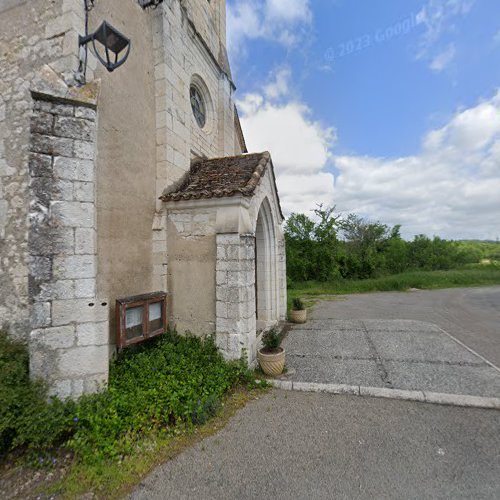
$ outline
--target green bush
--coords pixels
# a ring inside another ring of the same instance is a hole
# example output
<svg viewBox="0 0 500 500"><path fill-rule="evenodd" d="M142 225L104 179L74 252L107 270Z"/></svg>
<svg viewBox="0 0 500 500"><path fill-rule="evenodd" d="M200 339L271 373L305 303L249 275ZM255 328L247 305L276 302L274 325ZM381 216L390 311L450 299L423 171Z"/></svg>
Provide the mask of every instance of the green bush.
<svg viewBox="0 0 500 500"><path fill-rule="evenodd" d="M47 403L47 390L41 383L29 381L28 373L28 355L24 346L13 341L3 334L0 338L0 449L2 453L20 447L31 449L42 455L58 445L72 450L78 460L88 463L120 458L130 452L141 437L150 431L169 432L181 426L203 423L216 412L223 395L237 383L253 384L253 375L242 361L227 363L218 351L212 338L182 337L170 332L141 346L125 350L110 367L109 388L97 394L82 397L76 403L71 401L63 402L54 398Z"/></svg>
<svg viewBox="0 0 500 500"><path fill-rule="evenodd" d="M342 216L334 214L334 207L324 208L320 206L314 211L314 218L301 214L291 214L285 225L288 286L291 290L299 283L307 281L332 282L345 280L371 279L416 270L432 271L460 268L467 264L478 263L481 258L496 260L500 254L500 243L467 241L458 242L445 240L438 237L431 239L424 235L416 235L412 241L403 240L400 234L401 226L397 225L392 228L379 222L371 222L355 214L349 214Z"/></svg>
<svg viewBox="0 0 500 500"><path fill-rule="evenodd" d="M111 367L108 390L96 395L81 398L76 412L77 430L69 443L71 448L87 460L97 458L115 458L128 452L129 448L140 434L153 428L167 429L179 424L202 423L213 415L221 398L245 374L238 363L226 363L211 338L182 337L169 333L148 345L126 350L123 354Z"/></svg>
<svg viewBox="0 0 500 500"><path fill-rule="evenodd" d="M276 329L277 328L272 328L263 334L262 339L263 351L267 353L273 353L277 351L281 343L281 339L279 334Z"/></svg>
<svg viewBox="0 0 500 500"><path fill-rule="evenodd" d="M29 361L27 349L23 343L13 340L5 332L0 332L0 455L16 448L22 447L33 451L46 450L56 446L67 438L73 431L74 427L71 417L73 403L64 403L56 398L52 398L48 401L47 389L42 383L31 381L29 377Z"/></svg>

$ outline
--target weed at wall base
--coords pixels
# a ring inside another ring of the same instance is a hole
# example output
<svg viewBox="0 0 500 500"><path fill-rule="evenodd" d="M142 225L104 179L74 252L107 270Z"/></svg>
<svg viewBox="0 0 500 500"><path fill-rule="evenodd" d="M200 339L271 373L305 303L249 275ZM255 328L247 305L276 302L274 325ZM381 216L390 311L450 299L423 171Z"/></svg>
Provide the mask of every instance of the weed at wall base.
<svg viewBox="0 0 500 500"><path fill-rule="evenodd" d="M12 340L5 334L0 334L0 452L4 454L15 449L25 449L46 463L46 456L51 456L55 447L71 450L76 460L85 463L121 460L131 452L142 437L150 432L173 433L178 426L191 426L205 422L216 413L220 401L231 388L238 384L252 385L253 376L243 362L225 362L212 338L183 337L171 332L142 346L124 351L111 367L108 389L97 394L84 396L77 401L62 402L56 398L47 403L45 386L37 382L30 381L28 373L28 356L25 346Z"/></svg>

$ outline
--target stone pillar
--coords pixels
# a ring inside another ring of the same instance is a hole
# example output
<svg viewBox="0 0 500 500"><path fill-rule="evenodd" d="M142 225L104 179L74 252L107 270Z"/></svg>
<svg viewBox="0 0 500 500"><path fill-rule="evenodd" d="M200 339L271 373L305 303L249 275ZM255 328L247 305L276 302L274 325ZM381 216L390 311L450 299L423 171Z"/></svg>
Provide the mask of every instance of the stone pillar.
<svg viewBox="0 0 500 500"><path fill-rule="evenodd" d="M242 235L236 234L217 234L216 289L216 342L226 359L238 359L245 353L249 364L254 364L256 357L256 322L255 299L255 240L254 235Z"/></svg>
<svg viewBox="0 0 500 500"><path fill-rule="evenodd" d="M97 97L90 97L97 92L91 85L78 91L68 88L60 81L56 81L51 92L51 85L44 82L41 87L32 89L34 108L31 125L30 158L29 162L30 196L29 231L28 243L30 260L29 287L31 306L30 369L32 377L41 377L49 383L51 393L63 397L77 397L84 393L93 392L102 384L107 382L109 358L108 319L108 305L96 299L96 217L95 194L96 117Z"/></svg>
<svg viewBox="0 0 500 500"><path fill-rule="evenodd" d="M283 321L287 319L287 288L286 265L286 247L285 240L283 234L280 234L280 237L278 239L278 257L279 289L279 320Z"/></svg>

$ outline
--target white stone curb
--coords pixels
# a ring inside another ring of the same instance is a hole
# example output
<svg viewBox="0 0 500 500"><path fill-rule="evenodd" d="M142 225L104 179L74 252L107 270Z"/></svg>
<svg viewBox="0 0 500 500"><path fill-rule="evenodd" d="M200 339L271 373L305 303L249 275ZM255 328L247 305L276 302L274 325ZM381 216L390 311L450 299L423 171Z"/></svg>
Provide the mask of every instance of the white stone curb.
<svg viewBox="0 0 500 500"><path fill-rule="evenodd" d="M310 383L267 379L267 382L274 387L283 390L292 390L306 392L319 392L332 394L365 396L400 400L415 401L436 404L500 410L500 398L474 396L439 393L423 391L416 391L395 389L374 387L367 387L354 385L336 384Z"/></svg>

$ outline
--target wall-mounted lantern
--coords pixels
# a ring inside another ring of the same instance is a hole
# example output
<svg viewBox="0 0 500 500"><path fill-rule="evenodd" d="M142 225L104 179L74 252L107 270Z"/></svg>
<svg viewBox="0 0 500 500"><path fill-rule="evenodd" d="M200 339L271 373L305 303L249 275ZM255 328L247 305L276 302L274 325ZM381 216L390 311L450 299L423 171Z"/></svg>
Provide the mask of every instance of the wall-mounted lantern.
<svg viewBox="0 0 500 500"><path fill-rule="evenodd" d="M92 43L95 55L98 59L106 68L110 73L120 66L125 63L129 55L131 46L131 41L111 25L104 21L98 29L93 33L79 37L79 43L80 47L85 47L88 43ZM104 58L96 47L96 41L100 43L104 48Z"/></svg>
<svg viewBox="0 0 500 500"><path fill-rule="evenodd" d="M149 7L155 8L164 1L162 0L138 0L139 5L144 9L148 8Z"/></svg>

